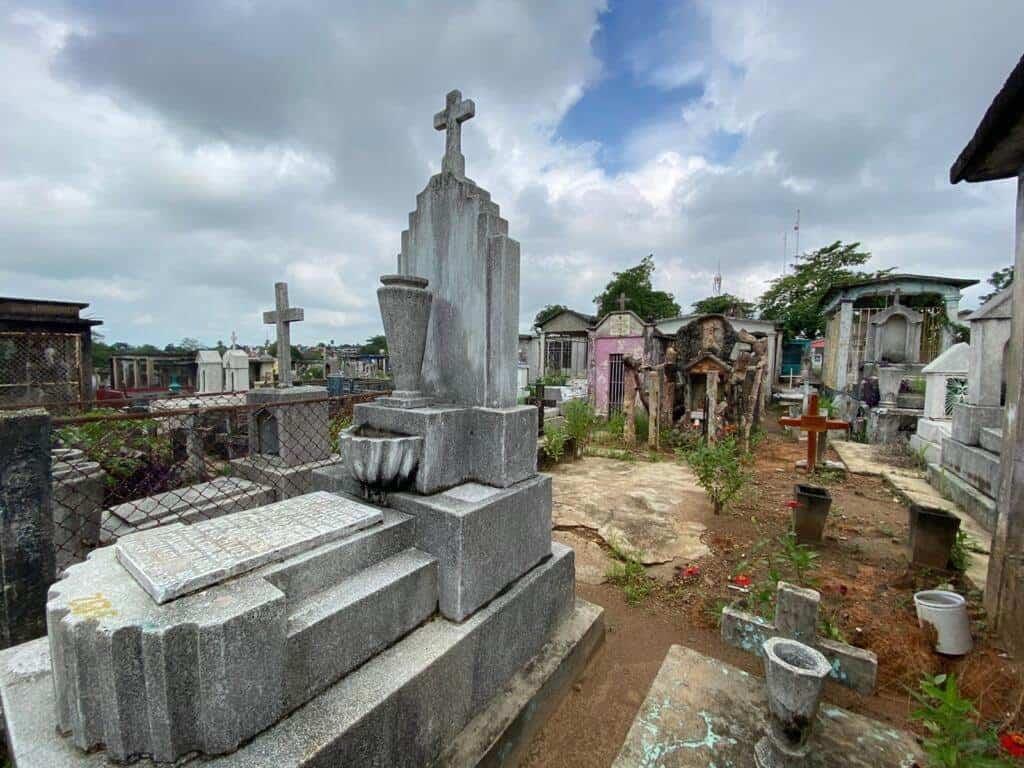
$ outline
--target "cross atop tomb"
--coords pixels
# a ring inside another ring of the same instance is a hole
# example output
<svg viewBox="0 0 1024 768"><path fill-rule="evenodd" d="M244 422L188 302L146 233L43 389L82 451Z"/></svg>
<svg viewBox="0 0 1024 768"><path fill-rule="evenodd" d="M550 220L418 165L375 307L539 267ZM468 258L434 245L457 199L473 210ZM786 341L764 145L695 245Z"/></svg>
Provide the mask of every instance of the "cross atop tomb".
<svg viewBox="0 0 1024 768"><path fill-rule="evenodd" d="M275 284L276 310L263 312L263 320L265 324L276 325L279 378L279 386L286 387L292 385L290 323L304 320L304 310L300 308L289 307L288 300L288 288L287 283L279 282Z"/></svg>
<svg viewBox="0 0 1024 768"><path fill-rule="evenodd" d="M627 301L625 293L621 292L617 300L618 306L620 312L625 311L625 306Z"/></svg>
<svg viewBox="0 0 1024 768"><path fill-rule="evenodd" d="M442 172L450 172L459 177L465 177L465 159L461 151L461 123L475 116L475 103L471 100L463 100L460 90L453 90L446 95L446 108L434 115L434 129L446 131L446 142L445 153L442 163Z"/></svg>
<svg viewBox="0 0 1024 768"><path fill-rule="evenodd" d="M231 341L231 349L235 349L237 345L237 335L235 331L232 331L230 339Z"/></svg>

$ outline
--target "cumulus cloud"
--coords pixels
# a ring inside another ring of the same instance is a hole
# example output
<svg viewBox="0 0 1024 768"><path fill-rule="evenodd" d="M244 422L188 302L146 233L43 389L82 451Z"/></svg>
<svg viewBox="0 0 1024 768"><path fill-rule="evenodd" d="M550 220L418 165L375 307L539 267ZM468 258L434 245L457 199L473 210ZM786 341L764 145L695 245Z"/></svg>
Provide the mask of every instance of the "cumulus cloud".
<svg viewBox="0 0 1024 768"><path fill-rule="evenodd" d="M982 9L971 3L862 3L845 5L742 0L671 4L650 29L640 28L622 57L634 82L666 94L697 86L698 94L667 115L649 116L620 103L634 122L620 150L626 164L611 172L602 165L602 136L571 143L557 133L560 123L610 72L595 50L595 35L631 9L594 0L560 3L450 0L418 4L205 0L144 4L125 0L0 4L0 56L7 76L0 111L0 273L7 293L89 301L111 339L162 344L190 335L212 343L236 330L244 342L266 337L259 313L273 302L272 283L288 279L292 302L308 309L295 339L357 341L379 331L375 278L393 267L401 230L417 193L439 165L444 140L430 126L447 90L457 87L477 102L477 116L463 131L468 174L491 191L523 247L521 319L525 327L541 305L558 302L586 310L612 273L655 253L658 283L686 304L707 294L720 261L726 290L753 299L783 266L782 237L800 207L803 247L842 239L863 241L881 266L978 278L1010 262L1010 185L948 186L947 169L1018 56L1024 7L1009 1Z"/></svg>

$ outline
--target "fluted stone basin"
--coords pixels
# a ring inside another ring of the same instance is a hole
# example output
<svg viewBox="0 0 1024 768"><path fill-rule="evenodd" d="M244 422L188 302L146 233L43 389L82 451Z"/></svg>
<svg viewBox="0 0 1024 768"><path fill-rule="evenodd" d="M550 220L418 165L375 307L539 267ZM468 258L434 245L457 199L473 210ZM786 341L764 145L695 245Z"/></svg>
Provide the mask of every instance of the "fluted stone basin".
<svg viewBox="0 0 1024 768"><path fill-rule="evenodd" d="M342 431L340 438L341 450L354 477L368 489L381 490L392 490L407 485L413 478L422 454L423 438L418 436L408 436L377 430L362 425Z"/></svg>

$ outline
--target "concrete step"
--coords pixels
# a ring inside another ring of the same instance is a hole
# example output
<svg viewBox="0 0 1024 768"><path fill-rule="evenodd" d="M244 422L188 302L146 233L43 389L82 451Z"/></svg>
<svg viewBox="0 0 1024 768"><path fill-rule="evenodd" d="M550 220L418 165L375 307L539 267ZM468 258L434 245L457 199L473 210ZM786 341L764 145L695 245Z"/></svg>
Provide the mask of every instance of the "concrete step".
<svg viewBox="0 0 1024 768"><path fill-rule="evenodd" d="M353 575L414 546L415 522L410 516L390 509L382 509L382 522L339 541L322 546L282 563L270 566L260 574L287 596L288 606L294 606L317 593L334 586Z"/></svg>
<svg viewBox="0 0 1024 768"><path fill-rule="evenodd" d="M941 457L941 447L938 443L925 439L919 434L915 434L911 436L909 443L911 450L918 454L923 454L925 459L929 463L936 463L940 461Z"/></svg>
<svg viewBox="0 0 1024 768"><path fill-rule="evenodd" d="M967 445L952 438L946 438L942 445L942 466L959 476L982 493L991 498L997 497L1001 474L999 455L978 446Z"/></svg>
<svg viewBox="0 0 1024 768"><path fill-rule="evenodd" d="M997 512L995 500L981 492L966 480L953 471L935 464L929 464L927 472L928 482L944 497L956 503L983 528L991 534L994 530ZM945 458L945 446L942 457Z"/></svg>
<svg viewBox="0 0 1024 768"><path fill-rule="evenodd" d="M979 441L982 448L997 455L1001 454L1002 448L1002 429L997 427L984 427L979 430Z"/></svg>
<svg viewBox="0 0 1024 768"><path fill-rule="evenodd" d="M344 579L339 583L289 605L287 640L286 706L289 710L301 704L398 640L426 620L436 611L438 595L438 569L436 559L420 550L410 548Z"/></svg>

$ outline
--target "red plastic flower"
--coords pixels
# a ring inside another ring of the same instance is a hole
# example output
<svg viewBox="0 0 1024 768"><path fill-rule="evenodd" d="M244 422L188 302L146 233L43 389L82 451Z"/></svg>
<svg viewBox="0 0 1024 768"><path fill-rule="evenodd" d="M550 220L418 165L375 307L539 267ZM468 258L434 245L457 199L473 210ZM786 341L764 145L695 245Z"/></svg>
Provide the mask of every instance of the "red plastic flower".
<svg viewBox="0 0 1024 768"><path fill-rule="evenodd" d="M1007 731L1000 735L1000 744L1004 750L1014 757L1024 757L1024 734L1014 731Z"/></svg>
<svg viewBox="0 0 1024 768"><path fill-rule="evenodd" d="M748 587L751 583L751 578L747 575L741 574L733 577L732 582L737 586L744 587Z"/></svg>
<svg viewBox="0 0 1024 768"><path fill-rule="evenodd" d="M700 571L699 567L694 565L686 567L683 572L684 578L691 578L695 577L699 575Z"/></svg>
<svg viewBox="0 0 1024 768"><path fill-rule="evenodd" d="M794 500L788 500L784 505L790 509L793 509L799 506L799 505L798 501Z"/></svg>

